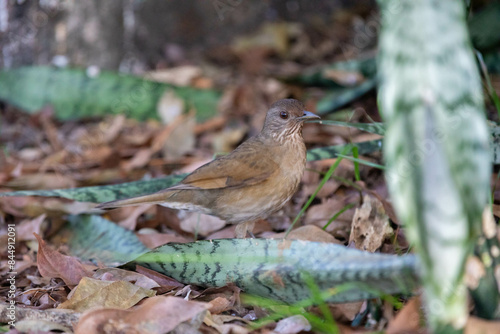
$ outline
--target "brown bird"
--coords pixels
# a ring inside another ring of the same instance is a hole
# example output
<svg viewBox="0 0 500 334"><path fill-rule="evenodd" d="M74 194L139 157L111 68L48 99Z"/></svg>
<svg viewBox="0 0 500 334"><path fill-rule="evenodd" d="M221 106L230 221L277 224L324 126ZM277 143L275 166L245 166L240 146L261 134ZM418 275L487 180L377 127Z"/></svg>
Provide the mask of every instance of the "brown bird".
<svg viewBox="0 0 500 334"><path fill-rule="evenodd" d="M238 238L246 237L247 230L251 233L255 221L266 217L282 208L297 190L305 168L306 160L306 149L302 135L303 122L310 119L319 118L319 116L305 110L302 103L293 99L284 99L276 102L268 110L262 131L257 135L245 141L228 155L222 156L200 167L184 178L179 184L152 194L99 204L96 208L105 209L144 204L160 204L170 208L194 211L216 216L231 224L238 224L236 232Z"/></svg>

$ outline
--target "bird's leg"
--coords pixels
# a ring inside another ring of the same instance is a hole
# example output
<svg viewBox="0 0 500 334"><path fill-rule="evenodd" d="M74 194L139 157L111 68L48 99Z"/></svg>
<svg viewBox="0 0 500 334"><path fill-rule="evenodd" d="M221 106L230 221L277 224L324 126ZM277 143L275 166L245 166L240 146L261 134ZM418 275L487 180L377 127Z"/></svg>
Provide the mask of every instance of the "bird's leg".
<svg viewBox="0 0 500 334"><path fill-rule="evenodd" d="M235 232L236 238L241 239L247 238L246 237L247 233L249 234L251 238L255 238L255 237L252 232L254 228L255 224L255 221L246 221L248 222L241 223L236 226Z"/></svg>

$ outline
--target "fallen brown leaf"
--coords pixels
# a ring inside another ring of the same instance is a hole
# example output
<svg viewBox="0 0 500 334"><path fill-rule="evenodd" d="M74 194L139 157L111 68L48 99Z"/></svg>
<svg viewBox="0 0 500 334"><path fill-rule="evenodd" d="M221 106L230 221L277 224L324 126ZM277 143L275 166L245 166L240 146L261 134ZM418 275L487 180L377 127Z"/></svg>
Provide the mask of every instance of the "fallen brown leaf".
<svg viewBox="0 0 500 334"><path fill-rule="evenodd" d="M31 240L35 240L34 234L41 234L41 226L44 221L46 217L46 214L43 214L33 219L26 219L20 222L16 227L16 238L18 241Z"/></svg>
<svg viewBox="0 0 500 334"><path fill-rule="evenodd" d="M413 297L396 315L396 317L389 323L386 334L416 333L426 333L425 329L421 327L422 322L421 315L421 302L420 297Z"/></svg>
<svg viewBox="0 0 500 334"><path fill-rule="evenodd" d="M49 173L39 173L35 174L24 175L16 179L10 181L5 184L6 187L9 187L14 189L33 190L41 189L45 190L49 189L72 188L76 186L76 182L73 178L61 174Z"/></svg>
<svg viewBox="0 0 500 334"><path fill-rule="evenodd" d="M183 231L188 232L193 234L197 233L199 235L206 236L215 231L220 229L226 225L225 221L224 221L217 217L198 213L186 212L184 217L181 221L181 225L180 226Z"/></svg>
<svg viewBox="0 0 500 334"><path fill-rule="evenodd" d="M133 207L131 211L132 211L126 218L117 223L120 226L126 229L133 231L135 230L137 223L137 219L145 212L153 206L153 204L145 204L135 207Z"/></svg>
<svg viewBox="0 0 500 334"><path fill-rule="evenodd" d="M290 317L280 320L275 327L274 332L282 334L294 334L299 333L303 331L311 331L311 325L305 317L301 315L295 315Z"/></svg>
<svg viewBox="0 0 500 334"><path fill-rule="evenodd" d="M473 316L470 316L465 327L464 334L496 334L500 333L500 321L487 320L478 318Z"/></svg>
<svg viewBox="0 0 500 334"><path fill-rule="evenodd" d="M160 334L170 332L182 323L191 320L190 323L195 327L199 327L207 311L208 305L204 303L189 301L180 298L159 296L146 299L143 303L132 310L108 309L103 309L86 312L81 318L75 329L75 334L79 334L96 333L103 329L110 333L127 333ZM194 319L198 321L191 321Z"/></svg>
<svg viewBox="0 0 500 334"><path fill-rule="evenodd" d="M333 243L338 244L343 244L339 240L335 239L332 235L315 225L305 225L291 231L286 239L295 240L301 240L317 242ZM285 232L282 233L270 235L270 237L275 238L284 238Z"/></svg>
<svg viewBox="0 0 500 334"><path fill-rule="evenodd" d="M69 299L58 307L62 309L70 309L78 312L82 312L102 307L122 309L127 309L136 304L145 297L151 297L155 295L155 291L146 289L125 281L103 281L85 277L80 282L76 288L72 291L68 297Z"/></svg>
<svg viewBox="0 0 500 334"><path fill-rule="evenodd" d="M141 287L145 289L150 289L155 288L160 286L157 282L146 276L135 272L117 268L106 268L102 269L98 269L94 274L93 278L98 279L105 281L124 281L132 283L137 286Z"/></svg>
<svg viewBox="0 0 500 334"><path fill-rule="evenodd" d="M216 297L216 298L212 300L208 303L209 305L209 311L213 314L219 314L231 308L233 304L231 301L226 298L222 297Z"/></svg>
<svg viewBox="0 0 500 334"><path fill-rule="evenodd" d="M180 283L176 280L167 276L147 268L137 265L136 267L136 271L141 274L155 281L162 288L166 290L171 290L177 288L183 287L185 285L181 283Z"/></svg>
<svg viewBox="0 0 500 334"><path fill-rule="evenodd" d="M218 333L223 334L246 334L250 332L248 329L240 325L232 323L228 323L230 322L239 321L237 322L247 323L248 321L240 317L227 315L223 315L211 314L209 313L204 319L204 323L209 326L217 330Z"/></svg>
<svg viewBox="0 0 500 334"><path fill-rule="evenodd" d="M393 229L390 227L389 218L385 212L383 205L378 199L370 195L365 195L363 199L363 204L360 208L356 209L352 222L349 243L350 245L353 241L357 249L374 252L381 247L385 239L393 233Z"/></svg>
<svg viewBox="0 0 500 334"><path fill-rule="evenodd" d="M306 225L312 224L320 227L321 228L326 225L330 218L332 217L348 204L342 200L335 198L330 198L321 204L312 206L308 209L303 223ZM326 231L334 234L335 235L340 232L349 230L353 215L355 210L352 208L342 213L342 214L334 221L328 226Z"/></svg>
<svg viewBox="0 0 500 334"><path fill-rule="evenodd" d="M140 241L147 247L152 249L157 247L171 242L180 243L185 243L191 241L184 237L171 234L154 232L156 233L142 233L143 228L136 234Z"/></svg>
<svg viewBox="0 0 500 334"><path fill-rule="evenodd" d="M37 265L40 273L43 277L60 278L69 286L74 286L78 284L83 277L87 277L92 275L76 258L64 255L49 247L39 235L35 233L35 236L39 244L37 259Z"/></svg>

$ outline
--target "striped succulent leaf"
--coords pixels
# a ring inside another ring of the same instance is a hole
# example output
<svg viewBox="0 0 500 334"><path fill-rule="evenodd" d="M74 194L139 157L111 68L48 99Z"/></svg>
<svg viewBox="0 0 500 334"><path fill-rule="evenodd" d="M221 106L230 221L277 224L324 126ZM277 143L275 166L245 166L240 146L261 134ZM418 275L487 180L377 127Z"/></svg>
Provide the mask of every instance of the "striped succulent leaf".
<svg viewBox="0 0 500 334"><path fill-rule="evenodd" d="M379 0L382 11L382 25L378 65L381 81L379 91L379 104L386 123L386 132L383 149L386 163L386 178L394 204L401 221L406 224L408 237L415 244L423 266L423 279L430 325L437 332L460 329L464 324L467 316L466 291L463 281L465 261L471 252L481 226L481 214L488 202L489 179L491 170L488 146L489 136L485 118L480 78L475 63L465 21L464 2L455 0Z"/></svg>

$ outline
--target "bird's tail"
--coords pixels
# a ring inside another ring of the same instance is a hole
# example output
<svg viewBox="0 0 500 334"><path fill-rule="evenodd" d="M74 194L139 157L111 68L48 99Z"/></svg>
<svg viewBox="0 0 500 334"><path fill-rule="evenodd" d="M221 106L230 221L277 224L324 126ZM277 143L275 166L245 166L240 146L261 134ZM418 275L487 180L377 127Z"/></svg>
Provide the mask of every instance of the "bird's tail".
<svg viewBox="0 0 500 334"><path fill-rule="evenodd" d="M118 200L111 201L99 204L94 208L101 209L110 209L123 207L130 206L134 206L144 204L157 204L165 202L167 199L168 195L164 193L155 193L147 195L130 198L126 199Z"/></svg>

